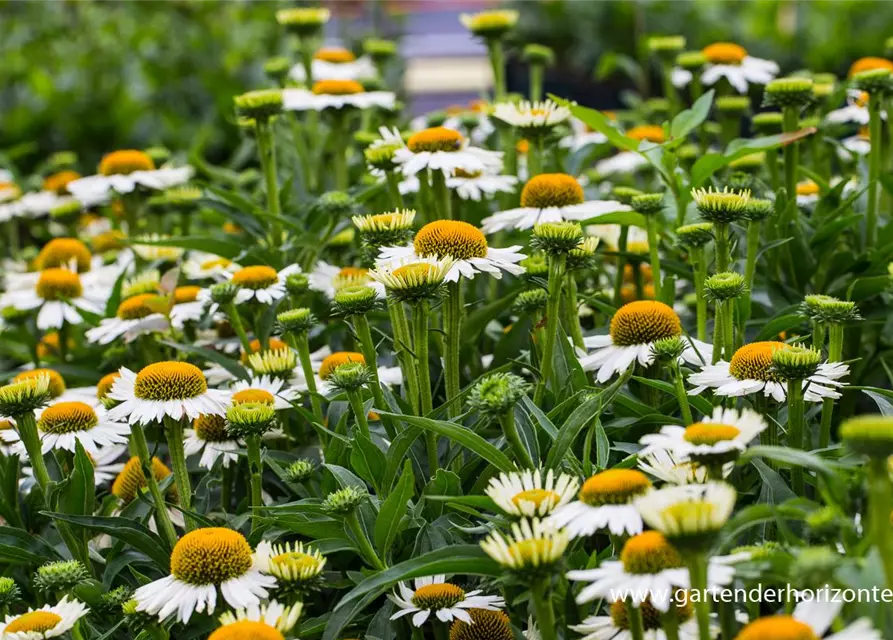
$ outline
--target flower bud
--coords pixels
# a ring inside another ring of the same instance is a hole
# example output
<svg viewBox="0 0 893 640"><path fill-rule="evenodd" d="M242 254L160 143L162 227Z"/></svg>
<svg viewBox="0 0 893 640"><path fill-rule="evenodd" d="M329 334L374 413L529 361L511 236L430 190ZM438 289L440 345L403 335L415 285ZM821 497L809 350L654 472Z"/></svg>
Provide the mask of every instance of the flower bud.
<svg viewBox="0 0 893 640"><path fill-rule="evenodd" d="M467 403L470 408L490 417L498 417L510 411L520 399L526 395L529 386L523 378L511 373L495 373L485 377L474 386L468 396Z"/></svg>
<svg viewBox="0 0 893 640"><path fill-rule="evenodd" d="M809 347L791 346L787 348L775 350L772 355L772 370L787 380L805 380L814 374L822 360L820 352Z"/></svg>
<svg viewBox="0 0 893 640"><path fill-rule="evenodd" d="M367 493L358 487L350 485L339 490L329 494L325 499L322 506L325 511L331 514L346 515L354 511L367 497Z"/></svg>
<svg viewBox="0 0 893 640"><path fill-rule="evenodd" d="M267 89L252 91L235 97L234 102L237 114L244 117L253 119L257 121L266 121L282 111L282 92L278 89Z"/></svg>
<svg viewBox="0 0 893 640"><path fill-rule="evenodd" d="M535 249L540 250L549 255L557 255L566 254L578 246L583 237L582 227L577 223L571 222L549 222L537 224L534 228L530 244Z"/></svg>
<svg viewBox="0 0 893 640"><path fill-rule="evenodd" d="M277 315L277 320L283 333L291 333L297 335L306 334L317 322L316 318L308 308L298 308L282 312Z"/></svg>
<svg viewBox="0 0 893 640"><path fill-rule="evenodd" d="M86 567L80 562L76 560L67 560L47 563L38 568L33 579L34 585L37 590L46 595L69 591L90 577Z"/></svg>
<svg viewBox="0 0 893 640"><path fill-rule="evenodd" d="M723 301L737 298L747 290L746 282L743 276L737 273L731 272L722 272L707 278L704 284L707 295L716 300Z"/></svg>
<svg viewBox="0 0 893 640"><path fill-rule="evenodd" d="M232 405L226 412L226 432L235 438L244 438L250 436L260 436L266 433L275 426L277 419L275 408L266 402L246 402Z"/></svg>
<svg viewBox="0 0 893 640"><path fill-rule="evenodd" d="M773 79L765 86L764 105L784 108L789 107L803 107L811 102L813 95L813 79L797 76Z"/></svg>

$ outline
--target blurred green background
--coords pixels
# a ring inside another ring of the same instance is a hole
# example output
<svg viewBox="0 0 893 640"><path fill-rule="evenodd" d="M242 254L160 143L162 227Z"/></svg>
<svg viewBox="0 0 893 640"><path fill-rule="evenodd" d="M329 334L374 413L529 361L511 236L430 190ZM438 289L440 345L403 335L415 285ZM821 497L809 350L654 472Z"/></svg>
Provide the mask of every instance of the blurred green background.
<svg viewBox="0 0 893 640"><path fill-rule="evenodd" d="M294 3L222 1L86 1L0 2L0 60L0 151L23 169L37 165L50 151L76 149L86 169L110 148L164 145L174 149L190 148L197 139L207 140L211 158L226 158L239 143L239 135L232 123L231 96L265 84L261 68L265 58L288 50L274 19L276 8ZM515 42L535 41L551 45L560 57L550 86L591 97L595 104L632 83L622 72L608 81L594 80L593 69L626 64L626 58L606 57L609 52L624 54L631 60L641 59L641 35L684 33L693 49L717 40L737 40L757 56L777 59L786 71L804 67L843 74L852 60L863 55L881 55L893 16L893 2L809 0L569 1L515 2L522 16ZM368 32L368 21L345 18L339 32L358 37ZM373 2L350 2L352 16L372 13ZM439 2L439 9L469 10L469 3ZM390 9L387 2L378 2L378 11ZM345 9L347 3L333 3L334 9ZM399 11L413 10L403 2Z"/></svg>

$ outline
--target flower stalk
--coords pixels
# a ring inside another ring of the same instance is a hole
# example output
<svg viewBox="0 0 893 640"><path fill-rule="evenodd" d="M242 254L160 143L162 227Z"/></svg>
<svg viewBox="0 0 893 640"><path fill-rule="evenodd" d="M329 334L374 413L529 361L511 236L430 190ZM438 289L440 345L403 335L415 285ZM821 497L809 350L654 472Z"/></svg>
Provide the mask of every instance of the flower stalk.
<svg viewBox="0 0 893 640"><path fill-rule="evenodd" d="M261 450L261 435L251 435L246 437L247 455L249 467L250 483L250 504L253 516L257 516L259 509L263 507L262 486L263 464ZM252 532L256 532L260 522L259 518L255 517L252 520Z"/></svg>
<svg viewBox="0 0 893 640"><path fill-rule="evenodd" d="M176 544L178 537L166 508L164 498L154 474L151 455L142 425L132 424L130 445L134 454L139 458L143 476L155 506L155 516L159 531L171 548Z"/></svg>
<svg viewBox="0 0 893 640"><path fill-rule="evenodd" d="M459 397L461 387L460 376L461 372L460 351L461 324L463 312L461 278L457 281L448 283L443 315L444 324L445 376L446 397L448 406L448 415L452 417L458 413L458 407L455 401Z"/></svg>
<svg viewBox="0 0 893 640"><path fill-rule="evenodd" d="M260 161L264 178L267 204L267 209L273 218L270 223L270 245L277 248L282 243L282 228L278 218L281 214L274 141L271 125L269 119L258 118L255 123L255 131Z"/></svg>
<svg viewBox="0 0 893 640"><path fill-rule="evenodd" d="M560 310L562 287L567 256L563 254L553 254L549 258L548 297L546 317L545 337L540 372L540 379L535 391L534 402L538 404L543 400L547 385L553 374L553 354L560 327Z"/></svg>
<svg viewBox="0 0 893 640"><path fill-rule="evenodd" d="M192 488L184 448L184 431L183 422L166 415L164 419L165 430L174 478L181 506L187 511L192 509ZM196 524L193 519L187 515L186 520L186 526L187 532L196 529Z"/></svg>

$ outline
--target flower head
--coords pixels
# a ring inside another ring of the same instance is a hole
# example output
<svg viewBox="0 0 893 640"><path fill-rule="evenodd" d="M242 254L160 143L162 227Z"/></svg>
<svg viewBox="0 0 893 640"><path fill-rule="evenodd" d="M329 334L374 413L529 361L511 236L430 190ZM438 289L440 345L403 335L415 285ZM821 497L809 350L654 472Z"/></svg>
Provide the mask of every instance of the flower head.
<svg viewBox="0 0 893 640"><path fill-rule="evenodd" d="M525 470L520 472L502 473L497 477L491 479L485 492L503 512L518 517L543 517L572 500L579 486L578 480L572 476L563 473L556 475L552 469L545 472L538 470Z"/></svg>
<svg viewBox="0 0 893 640"><path fill-rule="evenodd" d="M7 615L5 619L0 625L0 636L5 640L41 640L61 636L67 633L80 619L88 614L89 610L84 604L77 600L69 600L67 595L56 604L44 606L38 609L29 609L28 612L17 615Z"/></svg>
<svg viewBox="0 0 893 640"><path fill-rule="evenodd" d="M874 458L884 459L893 454L893 417L877 415L865 415L851 418L841 425L840 434L843 441L854 450Z"/></svg>
<svg viewBox="0 0 893 640"><path fill-rule="evenodd" d="M718 481L697 485L686 485L662 488L636 498L635 505L645 523L666 536L671 542L683 551L693 548L702 549L725 524L732 512L736 498L736 490L730 485Z"/></svg>
<svg viewBox="0 0 893 640"><path fill-rule="evenodd" d="M51 380L50 376L46 374L15 381L0 388L0 415L14 418L23 414L31 412L45 405L51 397L51 392L50 388Z"/></svg>
<svg viewBox="0 0 893 640"><path fill-rule="evenodd" d="M692 191L692 196L701 215L704 219L717 224L733 222L741 218L750 198L750 191L737 192L726 188L721 191L710 189L696 189Z"/></svg>
<svg viewBox="0 0 893 640"><path fill-rule="evenodd" d="M532 520L524 519L512 524L511 533L507 535L494 531L481 543L481 547L488 555L505 568L515 571L536 574L544 572L549 573L556 564L560 561L569 542L569 537L566 532L534 517Z"/></svg>
<svg viewBox="0 0 893 640"><path fill-rule="evenodd" d="M514 10L489 10L471 14L460 14L459 18L461 23L474 35L486 39L500 39L514 28L519 18L519 13Z"/></svg>

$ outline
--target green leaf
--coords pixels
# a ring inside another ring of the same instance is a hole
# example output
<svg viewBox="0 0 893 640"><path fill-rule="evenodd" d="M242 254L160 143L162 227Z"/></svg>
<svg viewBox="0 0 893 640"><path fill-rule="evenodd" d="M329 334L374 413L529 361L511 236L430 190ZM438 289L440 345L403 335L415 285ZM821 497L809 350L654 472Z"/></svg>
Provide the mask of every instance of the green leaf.
<svg viewBox="0 0 893 640"><path fill-rule="evenodd" d="M161 340L162 343L179 351L195 354L205 359L218 364L238 379L244 380L251 379L245 368L237 361L211 349L198 346L183 344L171 341Z"/></svg>
<svg viewBox="0 0 893 640"><path fill-rule="evenodd" d="M727 166L733 161L753 153L778 148L806 137L814 133L815 128L807 128L795 132L785 133L753 139L737 139L732 141L724 154L708 153L697 160L691 169L691 187L695 188L700 186L717 171Z"/></svg>
<svg viewBox="0 0 893 640"><path fill-rule="evenodd" d="M516 288L515 290L496 300L467 314L462 323L461 333L463 343L473 342L479 339L482 332L489 322L510 308L515 299L522 289Z"/></svg>
<svg viewBox="0 0 893 640"><path fill-rule="evenodd" d="M570 109L571 113L577 118L592 129L605 135L613 146L626 151L637 151L640 143L639 141L626 136L616 127L614 123L598 110L580 106L575 103L550 94L551 98L557 103Z"/></svg>
<svg viewBox="0 0 893 640"><path fill-rule="evenodd" d="M786 466L798 466L828 475L833 475L839 467L813 453L801 450L778 446L754 445L743 452L739 458L737 464L742 465L754 458L765 458Z"/></svg>
<svg viewBox="0 0 893 640"><path fill-rule="evenodd" d="M188 236L186 237L169 237L161 240L135 239L130 243L154 246L175 247L212 253L227 259L233 259L243 251L244 247L238 242L216 238L209 236Z"/></svg>
<svg viewBox="0 0 893 640"><path fill-rule="evenodd" d="M72 515L56 512L44 512L46 516L92 530L107 534L113 538L123 541L150 557L160 570L167 573L169 569L170 555L165 543L159 536L135 520L121 517L85 516Z"/></svg>
<svg viewBox="0 0 893 640"><path fill-rule="evenodd" d="M414 427L409 427L400 432L394 440L392 441L387 453L387 462L381 485L385 490L389 490L400 467L404 458L414 443L422 433L422 429Z"/></svg>
<svg viewBox="0 0 893 640"><path fill-rule="evenodd" d="M675 139L679 139L683 141L685 137L703 123L709 114L713 101L715 91L712 89L703 95L693 104L691 108L683 110L673 119L670 125L670 136Z"/></svg>
<svg viewBox="0 0 893 640"><path fill-rule="evenodd" d="M404 465L403 472L394 490L382 504L374 528L374 542L377 549L383 556L387 555L401 527L403 518L408 509L408 503L414 494L414 478L411 461L407 460Z"/></svg>
<svg viewBox="0 0 893 640"><path fill-rule="evenodd" d="M121 299L121 290L124 282L129 275L129 271L125 268L116 280L106 304L105 311L105 317L111 317L115 316Z"/></svg>
<svg viewBox="0 0 893 640"><path fill-rule="evenodd" d="M755 341L775 340L780 333L787 331L802 324L804 320L804 315L796 314L788 314L777 317L765 323L756 336Z"/></svg>
<svg viewBox="0 0 893 640"><path fill-rule="evenodd" d="M39 565L51 560L59 559L59 554L49 543L39 536L25 530L11 527L0 526L0 560L12 564L24 564Z"/></svg>
<svg viewBox="0 0 893 640"><path fill-rule="evenodd" d="M342 630L354 620L363 610L394 585L398 582L415 578L443 573L498 577L504 573L501 567L482 551L478 545L455 545L438 549L401 563L364 579L338 602L322 636L322 640L337 640L341 635Z"/></svg>
<svg viewBox="0 0 893 640"><path fill-rule="evenodd" d="M848 287L846 293L846 299L852 301L861 301L886 291L890 289L893 282L893 278L888 275L882 275L859 278L855 279Z"/></svg>
<svg viewBox="0 0 893 640"><path fill-rule="evenodd" d="M454 504L472 507L476 509L498 513L503 512L489 496L481 495L458 496L446 495L423 495L425 500L437 502L444 502L448 504Z"/></svg>
<svg viewBox="0 0 893 640"><path fill-rule="evenodd" d="M646 220L642 214L632 211L619 211L617 212L607 212L580 222L582 226L591 225L614 224L646 228Z"/></svg>
<svg viewBox="0 0 893 640"><path fill-rule="evenodd" d="M357 432L353 442L350 458L351 467L355 470L357 474L375 488L376 493L382 493L382 488L378 485L386 466L386 456L377 445L361 432Z"/></svg>
<svg viewBox="0 0 893 640"><path fill-rule="evenodd" d="M381 412L381 415L388 416L419 428L433 432L463 446L477 454L495 466L499 470L507 473L516 469L504 453L489 442L474 432L462 426L452 423L425 418L385 412Z"/></svg>

